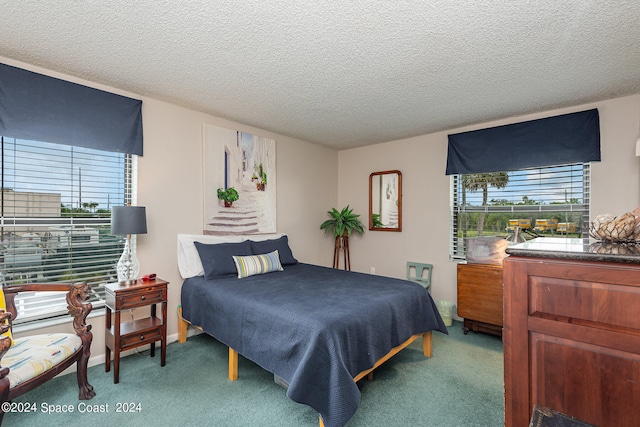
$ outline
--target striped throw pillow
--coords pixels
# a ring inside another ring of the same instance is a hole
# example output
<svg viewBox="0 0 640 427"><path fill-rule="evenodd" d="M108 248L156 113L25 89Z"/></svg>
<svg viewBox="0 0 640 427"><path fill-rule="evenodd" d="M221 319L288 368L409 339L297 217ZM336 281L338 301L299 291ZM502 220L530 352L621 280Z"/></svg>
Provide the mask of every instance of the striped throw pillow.
<svg viewBox="0 0 640 427"><path fill-rule="evenodd" d="M245 278L254 275L267 273L275 271L280 271L284 270L280 261L278 251L276 250L267 254L247 256L232 256L238 273L238 278Z"/></svg>

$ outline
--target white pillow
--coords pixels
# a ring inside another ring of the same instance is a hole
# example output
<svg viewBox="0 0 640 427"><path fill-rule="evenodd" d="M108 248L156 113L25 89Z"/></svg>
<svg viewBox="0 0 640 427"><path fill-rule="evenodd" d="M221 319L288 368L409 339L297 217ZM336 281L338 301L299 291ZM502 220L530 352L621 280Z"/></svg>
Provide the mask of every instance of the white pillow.
<svg viewBox="0 0 640 427"><path fill-rule="evenodd" d="M204 269L198 252L194 244L195 240L205 244L230 243L238 243L247 240L260 241L280 238L284 235L282 232L275 234L243 235L219 236L221 235L200 235L178 234L177 239L177 254L179 271L182 278L185 279L192 277L204 275Z"/></svg>
<svg viewBox="0 0 640 427"><path fill-rule="evenodd" d="M261 241L277 239L285 235L284 233L277 233L273 234L267 234L249 235L245 235L243 236L243 240Z"/></svg>

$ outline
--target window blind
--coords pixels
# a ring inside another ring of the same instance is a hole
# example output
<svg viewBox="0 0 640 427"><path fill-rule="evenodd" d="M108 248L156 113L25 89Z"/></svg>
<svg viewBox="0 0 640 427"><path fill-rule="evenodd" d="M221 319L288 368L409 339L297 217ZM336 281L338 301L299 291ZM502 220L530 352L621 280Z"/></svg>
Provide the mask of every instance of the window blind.
<svg viewBox="0 0 640 427"><path fill-rule="evenodd" d="M520 227L525 237L532 238L536 236L573 237L582 238L588 241L587 231L584 225L589 223L590 187L590 163L575 163L564 165L523 169L514 171L503 172L507 178L506 185L502 186L504 175L496 179L497 173L466 175L453 175L451 181L452 214L451 219L451 257L461 259L465 257L467 239L481 235L506 237L513 232L515 224Z"/></svg>
<svg viewBox="0 0 640 427"><path fill-rule="evenodd" d="M95 309L104 303L104 283L117 280L115 265L123 250L123 238L110 235L111 207L130 203L134 194L132 180L136 156L68 145L13 139L3 137L1 141L2 191L0 198L1 278L3 286L20 283L86 282L91 288L91 299ZM17 305L20 315L17 322L25 322L66 313L65 295L34 294L21 295Z"/></svg>

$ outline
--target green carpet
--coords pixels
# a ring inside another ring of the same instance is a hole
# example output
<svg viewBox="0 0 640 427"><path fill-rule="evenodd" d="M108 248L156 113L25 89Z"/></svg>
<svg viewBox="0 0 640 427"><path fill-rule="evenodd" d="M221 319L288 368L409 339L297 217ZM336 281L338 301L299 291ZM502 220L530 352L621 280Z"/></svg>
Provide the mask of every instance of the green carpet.
<svg viewBox="0 0 640 427"><path fill-rule="evenodd" d="M57 378L13 401L31 404L37 411L28 413L6 413L4 426L85 425L93 427L106 426L220 426L224 427L269 426L318 426L318 416L311 408L291 401L285 394L285 390L274 382L273 375L240 356L239 363L239 380L231 383L227 378L227 348L207 335L203 334L189 338L186 344L173 343L167 347L167 365L160 368L159 352L151 359L147 350L121 359L120 384L113 384L113 374L104 372L104 365L89 367L89 380L98 394L91 401L77 401L76 373ZM407 426L461 427L468 426L502 426L504 422L502 342L498 337L472 332L463 336L460 322L454 322L449 336L436 332L433 336L433 356L429 359L423 358L420 339L398 354L375 372L373 381L361 380L362 399L359 409L346 427ZM84 403L109 412L79 413ZM60 409L65 406L73 408L73 413L43 413L43 409ZM119 409L128 409L133 412L115 412Z"/></svg>

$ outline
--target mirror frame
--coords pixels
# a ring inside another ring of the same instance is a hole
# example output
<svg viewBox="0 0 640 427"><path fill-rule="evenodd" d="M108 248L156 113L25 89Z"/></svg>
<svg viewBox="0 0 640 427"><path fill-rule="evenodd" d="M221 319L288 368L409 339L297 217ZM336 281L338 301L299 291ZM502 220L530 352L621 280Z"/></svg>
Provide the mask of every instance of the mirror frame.
<svg viewBox="0 0 640 427"><path fill-rule="evenodd" d="M369 230L374 231L381 231L402 232L402 173L398 170L389 170L387 171L374 172L370 174L369 181ZM373 227L373 185L375 177L385 175L392 175L397 174L397 189L398 224L397 227Z"/></svg>

